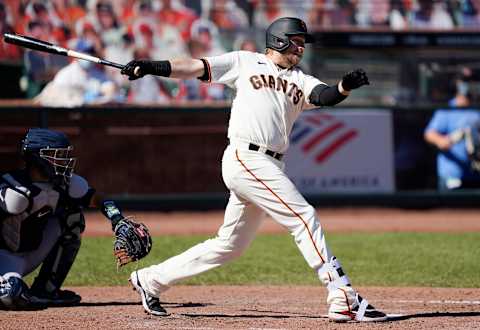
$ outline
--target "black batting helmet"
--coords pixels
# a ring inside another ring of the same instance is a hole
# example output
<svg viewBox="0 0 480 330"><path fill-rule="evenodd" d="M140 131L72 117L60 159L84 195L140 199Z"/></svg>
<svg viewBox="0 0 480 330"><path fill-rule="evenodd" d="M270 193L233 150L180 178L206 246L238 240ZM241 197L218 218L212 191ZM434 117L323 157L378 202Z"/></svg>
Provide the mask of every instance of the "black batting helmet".
<svg viewBox="0 0 480 330"><path fill-rule="evenodd" d="M290 17L283 17L276 20L267 28L266 33L266 47L276 50L281 52L286 50L290 46L290 42L289 37L296 35L301 35L305 36L305 43L314 43L314 37L308 33L307 28L305 22L298 18Z"/></svg>

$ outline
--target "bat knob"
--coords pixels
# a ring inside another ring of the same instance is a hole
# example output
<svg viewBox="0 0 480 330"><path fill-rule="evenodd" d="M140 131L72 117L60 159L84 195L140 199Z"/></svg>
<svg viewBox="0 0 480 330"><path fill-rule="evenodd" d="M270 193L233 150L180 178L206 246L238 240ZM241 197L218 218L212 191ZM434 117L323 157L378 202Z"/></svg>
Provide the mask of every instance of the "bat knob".
<svg viewBox="0 0 480 330"><path fill-rule="evenodd" d="M134 70L134 75L136 76L140 76L141 74L141 68L138 66L136 66Z"/></svg>

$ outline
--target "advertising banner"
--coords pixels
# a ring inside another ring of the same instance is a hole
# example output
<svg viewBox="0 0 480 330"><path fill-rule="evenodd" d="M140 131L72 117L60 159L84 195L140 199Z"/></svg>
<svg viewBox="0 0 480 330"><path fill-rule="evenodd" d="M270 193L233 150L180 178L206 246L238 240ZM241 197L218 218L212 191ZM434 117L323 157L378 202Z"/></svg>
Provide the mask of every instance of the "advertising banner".
<svg viewBox="0 0 480 330"><path fill-rule="evenodd" d="M305 111L296 122L291 134L290 147L285 157L286 167L286 172L302 193L312 194L325 193L391 193L395 191L392 115L389 110L359 109L354 110L332 111L319 110Z"/></svg>

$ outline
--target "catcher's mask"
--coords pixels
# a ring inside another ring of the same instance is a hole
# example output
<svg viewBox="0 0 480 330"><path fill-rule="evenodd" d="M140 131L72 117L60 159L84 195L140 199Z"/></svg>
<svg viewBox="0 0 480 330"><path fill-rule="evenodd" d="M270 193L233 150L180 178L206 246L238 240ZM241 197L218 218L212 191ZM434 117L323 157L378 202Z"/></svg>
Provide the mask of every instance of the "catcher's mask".
<svg viewBox="0 0 480 330"><path fill-rule="evenodd" d="M76 161L71 155L73 148L65 134L47 129L37 128L31 128L27 133L25 137L22 141L21 152L22 156L28 166L34 166L40 170L53 184L63 184L68 185L73 172Z"/></svg>
<svg viewBox="0 0 480 330"><path fill-rule="evenodd" d="M307 28L305 22L300 19L292 17L283 17L276 20L267 28L266 33L266 47L273 49L280 52L283 52L288 49L291 43L289 37L297 35L303 35L305 38L305 43L313 43L315 40L313 36L307 32Z"/></svg>

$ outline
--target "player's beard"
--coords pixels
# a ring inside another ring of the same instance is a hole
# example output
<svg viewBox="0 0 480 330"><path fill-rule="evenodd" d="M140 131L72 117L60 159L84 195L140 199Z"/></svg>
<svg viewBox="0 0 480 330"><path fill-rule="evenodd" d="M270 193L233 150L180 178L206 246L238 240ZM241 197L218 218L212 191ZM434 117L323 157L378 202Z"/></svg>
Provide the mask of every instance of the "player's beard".
<svg viewBox="0 0 480 330"><path fill-rule="evenodd" d="M289 53L291 54L287 54L286 59L288 61L289 65L289 67L292 67L297 65L301 62L303 55L304 54L294 53Z"/></svg>

